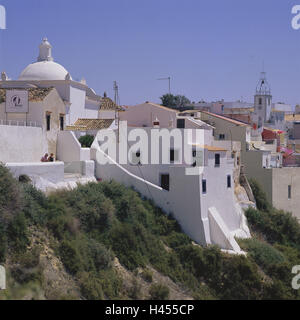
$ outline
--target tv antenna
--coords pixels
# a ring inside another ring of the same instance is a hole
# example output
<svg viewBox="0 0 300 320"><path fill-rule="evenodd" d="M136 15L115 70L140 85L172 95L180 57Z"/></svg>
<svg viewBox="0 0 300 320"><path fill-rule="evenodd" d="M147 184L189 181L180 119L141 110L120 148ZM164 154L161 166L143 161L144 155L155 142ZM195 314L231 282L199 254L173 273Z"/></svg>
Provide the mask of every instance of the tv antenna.
<svg viewBox="0 0 300 320"><path fill-rule="evenodd" d="M119 89L118 85L116 81L113 82L114 97L114 101L116 105L119 105L120 101L119 96Z"/></svg>
<svg viewBox="0 0 300 320"><path fill-rule="evenodd" d="M171 94L171 77L166 77L168 78L160 78L156 80L168 80L169 88L169 94Z"/></svg>

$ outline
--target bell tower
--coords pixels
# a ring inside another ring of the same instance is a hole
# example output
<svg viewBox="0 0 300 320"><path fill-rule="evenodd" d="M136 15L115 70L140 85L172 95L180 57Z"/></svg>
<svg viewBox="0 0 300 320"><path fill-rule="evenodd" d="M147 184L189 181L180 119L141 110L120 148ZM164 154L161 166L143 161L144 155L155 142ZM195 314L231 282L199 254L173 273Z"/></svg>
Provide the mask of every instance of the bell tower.
<svg viewBox="0 0 300 320"><path fill-rule="evenodd" d="M254 111L257 128L258 129L262 128L266 122L270 121L270 116L272 103L272 99L271 90L266 78L266 72L262 71L261 74L259 82L256 88L256 91L254 99Z"/></svg>

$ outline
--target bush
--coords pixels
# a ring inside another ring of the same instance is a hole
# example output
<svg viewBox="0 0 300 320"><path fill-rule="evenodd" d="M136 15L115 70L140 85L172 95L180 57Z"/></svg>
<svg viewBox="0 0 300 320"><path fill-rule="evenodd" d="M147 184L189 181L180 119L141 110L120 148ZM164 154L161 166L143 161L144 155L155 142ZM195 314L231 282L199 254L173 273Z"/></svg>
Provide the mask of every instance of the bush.
<svg viewBox="0 0 300 320"><path fill-rule="evenodd" d="M256 201L257 208L260 210L267 211L267 212L271 210L272 208L271 204L268 202L266 194L263 190L259 183L253 179L249 179L249 183Z"/></svg>
<svg viewBox="0 0 300 320"><path fill-rule="evenodd" d="M79 142L81 143L82 148L90 148L95 138L94 136L90 135L84 135L79 138Z"/></svg>
<svg viewBox="0 0 300 320"><path fill-rule="evenodd" d="M91 275L91 273L84 272L79 275L79 280L81 292L85 299L92 300L103 300L104 298L101 281L95 275Z"/></svg>
<svg viewBox="0 0 300 320"><path fill-rule="evenodd" d="M15 255L14 259L17 264L11 270L13 278L18 282L21 283L27 283L31 281L37 281L35 280L42 282L42 271L39 265L40 261L40 248L35 246L32 250L21 254Z"/></svg>
<svg viewBox="0 0 300 320"><path fill-rule="evenodd" d="M31 182L31 178L30 180L29 176L25 175L20 175L19 178L19 182L21 183L25 183L26 184Z"/></svg>
<svg viewBox="0 0 300 320"><path fill-rule="evenodd" d="M66 240L64 240L61 244L59 248L59 253L62 261L68 272L69 272L73 275L76 275L77 272L82 271L83 271L83 261L81 260L81 256L78 249L75 244L76 243Z"/></svg>
<svg viewBox="0 0 300 320"><path fill-rule="evenodd" d="M256 239L247 239L243 240L239 240L242 246L242 248L248 250L250 255L258 265L260 265L264 270L268 267L273 264L279 264L283 262L284 262L285 258L284 257L280 252L270 245L266 243L260 241Z"/></svg>
<svg viewBox="0 0 300 320"><path fill-rule="evenodd" d="M6 258L7 246L7 240L6 233L2 224L0 224L0 264L3 263L5 263Z"/></svg>
<svg viewBox="0 0 300 320"><path fill-rule="evenodd" d="M277 210L273 208L270 212L258 211L252 208L251 208L246 211L246 215L249 223L252 228L264 234L267 239L271 244L278 243L284 245L289 245L296 248L300 249L300 226L296 218L289 213Z"/></svg>
<svg viewBox="0 0 300 320"><path fill-rule="evenodd" d="M25 252L29 243L27 224L27 222L24 213L19 213L11 222L8 227L8 238L10 241L11 246L13 247L16 252Z"/></svg>
<svg viewBox="0 0 300 320"><path fill-rule="evenodd" d="M169 296L169 289L167 286L160 284L153 284L150 288L149 292L151 301L152 300L168 300Z"/></svg>
<svg viewBox="0 0 300 320"><path fill-rule="evenodd" d="M145 271L144 269L141 275L143 279L147 282L151 283L153 279L153 274L149 269L145 269Z"/></svg>

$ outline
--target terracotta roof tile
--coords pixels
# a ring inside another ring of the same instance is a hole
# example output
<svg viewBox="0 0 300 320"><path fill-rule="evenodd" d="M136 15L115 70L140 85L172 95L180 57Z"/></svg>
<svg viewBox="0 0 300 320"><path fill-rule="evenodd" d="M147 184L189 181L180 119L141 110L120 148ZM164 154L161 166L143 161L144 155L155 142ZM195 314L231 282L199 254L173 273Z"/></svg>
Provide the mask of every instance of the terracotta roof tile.
<svg viewBox="0 0 300 320"><path fill-rule="evenodd" d="M15 88L7 89L1 88L0 91L0 103L2 103L6 101L6 90L27 90L29 93L29 100L30 102L34 102L43 101L48 94L55 88L51 87L49 88Z"/></svg>
<svg viewBox="0 0 300 320"><path fill-rule="evenodd" d="M215 114L210 112L204 111L200 111L201 113L206 114L210 116L224 120L230 122L239 126L249 126L248 124L241 122L237 120L232 119L227 117Z"/></svg>
<svg viewBox="0 0 300 320"><path fill-rule="evenodd" d="M79 119L73 124L75 125L71 125L67 126L67 130L72 131L80 131L97 130L106 129L110 127L114 120L115 119Z"/></svg>
<svg viewBox="0 0 300 320"><path fill-rule="evenodd" d="M100 111L103 110L121 110L121 108L116 105L110 98L106 97L102 98L100 107Z"/></svg>

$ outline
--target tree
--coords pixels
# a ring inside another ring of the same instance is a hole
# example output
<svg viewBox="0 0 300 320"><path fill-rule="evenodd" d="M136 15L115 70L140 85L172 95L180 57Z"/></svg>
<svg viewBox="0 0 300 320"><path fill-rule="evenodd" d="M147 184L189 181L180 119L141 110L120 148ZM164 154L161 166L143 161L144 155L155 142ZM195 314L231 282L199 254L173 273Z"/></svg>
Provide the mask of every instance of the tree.
<svg viewBox="0 0 300 320"><path fill-rule="evenodd" d="M166 94L159 98L161 99L162 103L163 106L171 108L175 108L176 105L175 100L175 96L171 94Z"/></svg>
<svg viewBox="0 0 300 320"><path fill-rule="evenodd" d="M173 94L166 94L161 97L160 97L163 106L175 109L180 109L184 108L189 104L191 103L190 100L183 95L178 95L174 96Z"/></svg>
<svg viewBox="0 0 300 320"><path fill-rule="evenodd" d="M189 99L182 95L178 95L174 97L176 98L175 99L176 107L179 109L186 107L186 105L187 105L191 103Z"/></svg>
<svg viewBox="0 0 300 320"><path fill-rule="evenodd" d="M79 142L81 143L82 148L90 148L95 138L94 136L90 135L84 135L86 136L82 136L79 138Z"/></svg>

